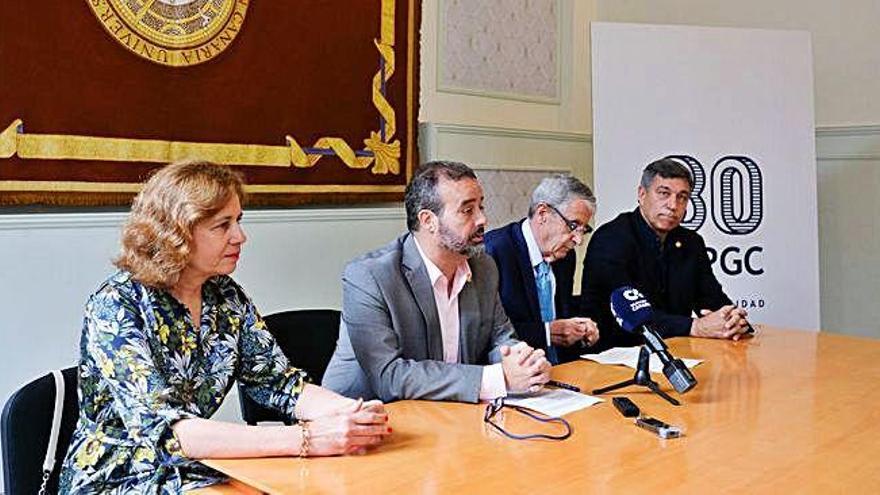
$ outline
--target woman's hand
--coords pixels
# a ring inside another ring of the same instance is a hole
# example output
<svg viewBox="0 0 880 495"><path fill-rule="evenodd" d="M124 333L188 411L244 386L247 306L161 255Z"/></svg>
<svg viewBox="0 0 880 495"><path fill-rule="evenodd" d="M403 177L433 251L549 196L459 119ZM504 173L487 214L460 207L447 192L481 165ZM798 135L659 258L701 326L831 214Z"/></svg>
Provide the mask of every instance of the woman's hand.
<svg viewBox="0 0 880 495"><path fill-rule="evenodd" d="M310 435L309 442L309 455L322 456L348 454L361 454L366 452L367 448L381 443L392 431L388 424L388 416L384 409L384 404L379 401L371 401L365 402L358 400L348 407L333 414L317 418L309 422L307 427Z"/></svg>
<svg viewBox="0 0 880 495"><path fill-rule="evenodd" d="M360 410L369 410L373 412L378 414L382 414L386 415L387 420L387 413L385 410L383 402L379 400L361 401Z"/></svg>
<svg viewBox="0 0 880 495"><path fill-rule="evenodd" d="M296 419L311 421L323 417L346 413L363 408L381 413L385 412L383 402L376 400L369 401L355 400L351 399L319 386L307 384L297 402L295 413Z"/></svg>

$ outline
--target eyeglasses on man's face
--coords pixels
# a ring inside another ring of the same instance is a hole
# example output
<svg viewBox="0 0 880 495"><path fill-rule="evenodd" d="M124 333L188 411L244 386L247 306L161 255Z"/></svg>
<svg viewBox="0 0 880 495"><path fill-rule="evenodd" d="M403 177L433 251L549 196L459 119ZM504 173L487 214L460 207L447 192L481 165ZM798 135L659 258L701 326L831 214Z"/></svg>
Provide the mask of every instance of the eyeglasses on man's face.
<svg viewBox="0 0 880 495"><path fill-rule="evenodd" d="M554 206L548 203L544 204L553 211L563 220L570 232L579 234L582 236L589 234L594 230L590 225L586 224L582 225L579 223L566 217L561 211Z"/></svg>

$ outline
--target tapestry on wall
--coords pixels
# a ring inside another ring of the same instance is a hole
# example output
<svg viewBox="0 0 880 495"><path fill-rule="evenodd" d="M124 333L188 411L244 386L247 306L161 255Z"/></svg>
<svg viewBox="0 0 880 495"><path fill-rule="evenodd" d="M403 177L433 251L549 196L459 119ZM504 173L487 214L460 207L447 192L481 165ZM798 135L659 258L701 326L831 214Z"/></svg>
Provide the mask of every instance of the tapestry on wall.
<svg viewBox="0 0 880 495"><path fill-rule="evenodd" d="M183 159L203 159L230 165L246 175L250 204L278 205L399 200L416 161L416 141L419 1L413 0L254 2L247 0L80 0L76 1L16 0L0 6L0 205L126 205L148 174L165 163Z"/></svg>

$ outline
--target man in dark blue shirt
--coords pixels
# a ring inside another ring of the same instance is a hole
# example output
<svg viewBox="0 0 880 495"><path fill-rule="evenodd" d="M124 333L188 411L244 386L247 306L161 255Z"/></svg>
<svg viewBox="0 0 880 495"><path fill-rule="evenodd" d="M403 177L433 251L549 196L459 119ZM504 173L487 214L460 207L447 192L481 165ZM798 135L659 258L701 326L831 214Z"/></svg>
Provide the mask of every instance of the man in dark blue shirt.
<svg viewBox="0 0 880 495"><path fill-rule="evenodd" d="M686 336L739 339L748 329L745 310L735 307L713 274L706 250L705 242L699 234L681 226L693 186L693 180L687 167L672 159L662 159L649 164L644 170L638 190L638 206L634 211L624 213L597 229L590 242L585 259L581 290L581 312L595 320L599 326L602 348L639 344L640 337L626 333L616 324L609 306L610 294L616 288L626 285L637 287L648 299L654 308L653 326L663 337Z"/></svg>

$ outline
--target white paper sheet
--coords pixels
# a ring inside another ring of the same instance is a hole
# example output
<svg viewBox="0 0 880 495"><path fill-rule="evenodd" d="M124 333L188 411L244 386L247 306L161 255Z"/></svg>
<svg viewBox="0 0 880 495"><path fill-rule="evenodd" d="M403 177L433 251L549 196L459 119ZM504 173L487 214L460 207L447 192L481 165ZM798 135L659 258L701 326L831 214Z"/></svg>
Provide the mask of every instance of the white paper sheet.
<svg viewBox="0 0 880 495"><path fill-rule="evenodd" d="M635 369L637 368L640 347L616 347L602 352L598 354L584 354L579 357L591 360L602 364L623 365ZM661 373L663 368L661 360L656 354L652 354L649 363L649 371L652 373ZM702 359L684 358L680 358L690 370L704 361Z"/></svg>
<svg viewBox="0 0 880 495"><path fill-rule="evenodd" d="M505 398L505 403L525 407L542 413L549 416L558 417L562 416L580 409L586 408L603 401L603 399L564 389L548 388L544 388L535 395L525 396L513 396Z"/></svg>

